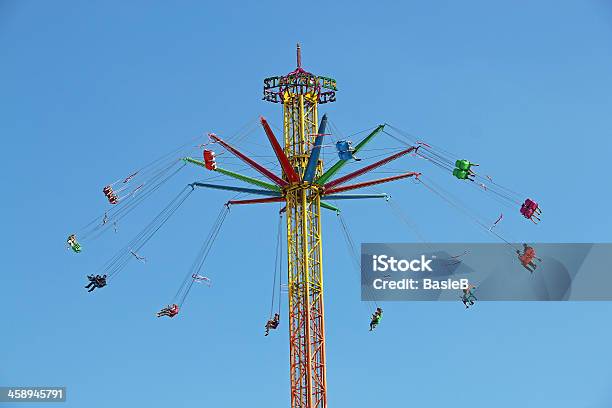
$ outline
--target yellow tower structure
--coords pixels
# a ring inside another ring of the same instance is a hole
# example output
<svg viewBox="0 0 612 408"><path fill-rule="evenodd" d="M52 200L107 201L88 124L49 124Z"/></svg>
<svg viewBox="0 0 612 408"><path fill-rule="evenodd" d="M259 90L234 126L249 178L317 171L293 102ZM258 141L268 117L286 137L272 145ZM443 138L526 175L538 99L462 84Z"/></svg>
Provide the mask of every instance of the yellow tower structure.
<svg viewBox="0 0 612 408"><path fill-rule="evenodd" d="M191 185L265 196L264 198L227 201L230 205L284 202L287 222L288 275L291 408L327 408L327 399L323 276L322 265L321 207L338 211L328 200L375 198L387 198L387 194L343 194L345 192L418 175L413 172L352 184L345 183L415 150L410 147L367 166L334 179L336 173L355 158L355 154L384 129L384 125L379 125L354 147L346 140L336 142L339 160L324 172L320 156L327 123L326 115L318 122L318 105L335 101L336 81L332 78L314 75L304 70L301 65L301 55L299 44L297 50L297 68L286 75L265 78L263 100L283 105L283 148L265 119L261 118L263 128L282 168L282 176L275 174L215 134L210 134L210 138L260 173L272 183L244 175L219 167L211 150L204 150L204 161L188 158L184 160L258 187L258 189L199 182ZM277 328L279 320L270 320L270 327Z"/></svg>
<svg viewBox="0 0 612 408"><path fill-rule="evenodd" d="M326 383L324 313L320 201L317 184L304 182L289 188L286 193L289 313L291 390L291 407L312 407L323 408L327 406ZM318 132L317 125L317 116L318 94L314 92L299 92L299 88L289 87L283 92L284 135L285 153L298 174L304 174L310 154L310 149ZM319 176L323 165L319 162L316 167ZM300 69L300 51L298 45L298 69Z"/></svg>
<svg viewBox="0 0 612 408"><path fill-rule="evenodd" d="M300 183L291 184L285 189L287 230L290 359L291 391L291 407L299 408L310 407L322 408L327 407L323 285L320 186L312 181L321 175L323 165L320 159L314 162L314 177L303 177ZM317 110L319 101L334 101L335 81L310 74L302 69L300 47L298 43L296 70L282 77L267 78L264 82L264 99L283 104L284 151L291 165L298 175L305 175L311 154L311 149L319 132Z"/></svg>

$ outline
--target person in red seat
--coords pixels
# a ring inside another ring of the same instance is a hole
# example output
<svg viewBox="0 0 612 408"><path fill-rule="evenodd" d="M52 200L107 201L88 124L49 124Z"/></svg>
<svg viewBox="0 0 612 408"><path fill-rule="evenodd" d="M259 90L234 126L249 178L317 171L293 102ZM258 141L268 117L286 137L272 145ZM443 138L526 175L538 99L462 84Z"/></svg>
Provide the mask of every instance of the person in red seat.
<svg viewBox="0 0 612 408"><path fill-rule="evenodd" d="M167 306L158 312L157 313L157 317L167 316L171 318L175 317L179 312L179 307L177 304L173 304Z"/></svg>
<svg viewBox="0 0 612 408"><path fill-rule="evenodd" d="M537 267L536 262L535 264L534 259L538 260L541 263L542 259L536 257L536 253L534 248L527 245L528 244L523 244L523 254L521 254L520 250L516 250L517 255L519 260L524 268L533 273Z"/></svg>
<svg viewBox="0 0 612 408"><path fill-rule="evenodd" d="M109 202L112 204L117 204L119 200L117 196L113 193L110 197L109 195Z"/></svg>
<svg viewBox="0 0 612 408"><path fill-rule="evenodd" d="M529 219L536 224L541 221L540 217L542 212L540 208L538 203L528 198L521 206L520 212L525 218Z"/></svg>
<svg viewBox="0 0 612 408"><path fill-rule="evenodd" d="M206 169L211 170L216 170L217 167L215 158L216 156L214 152L210 150L204 150L203 152L203 156L205 163L205 165Z"/></svg>

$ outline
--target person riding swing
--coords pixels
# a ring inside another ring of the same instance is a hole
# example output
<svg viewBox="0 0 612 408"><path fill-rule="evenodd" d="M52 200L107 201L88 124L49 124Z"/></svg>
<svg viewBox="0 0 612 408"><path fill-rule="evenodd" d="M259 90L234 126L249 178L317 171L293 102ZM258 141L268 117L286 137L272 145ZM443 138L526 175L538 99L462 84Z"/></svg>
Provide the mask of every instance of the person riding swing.
<svg viewBox="0 0 612 408"><path fill-rule="evenodd" d="M272 319L268 320L265 326L266 331L264 336L268 336L269 334L270 329L276 329L279 325L280 319L280 315L276 312L274 316Z"/></svg>
<svg viewBox="0 0 612 408"><path fill-rule="evenodd" d="M382 308L378 307L377 307L376 311L373 313L370 324L370 331L373 331L380 322L382 318L383 314L383 312Z"/></svg>
<svg viewBox="0 0 612 408"><path fill-rule="evenodd" d="M516 250L517 256L522 266L526 269L531 273L533 273L537 267L537 265L534 261L534 259L542 263L542 259L537 257L536 253L534 248L524 243L523 246L523 254L521 254L520 250Z"/></svg>
<svg viewBox="0 0 612 408"><path fill-rule="evenodd" d="M165 307L158 312L157 313L156 315L159 319L159 317L166 316L172 318L176 316L179 312L179 307L177 304L173 304Z"/></svg>
<svg viewBox="0 0 612 408"><path fill-rule="evenodd" d="M461 299L463 303L466 307L466 309L474 305L474 304L477 299L471 290L476 288L476 287L470 284L467 289L463 289L463 294L461 297Z"/></svg>
<svg viewBox="0 0 612 408"><path fill-rule="evenodd" d="M106 280L107 276L106 274L102 275L88 275L87 277L89 281L88 285L85 286L86 289L89 289L88 292L92 292L93 291L97 288L101 288L107 285L107 284Z"/></svg>

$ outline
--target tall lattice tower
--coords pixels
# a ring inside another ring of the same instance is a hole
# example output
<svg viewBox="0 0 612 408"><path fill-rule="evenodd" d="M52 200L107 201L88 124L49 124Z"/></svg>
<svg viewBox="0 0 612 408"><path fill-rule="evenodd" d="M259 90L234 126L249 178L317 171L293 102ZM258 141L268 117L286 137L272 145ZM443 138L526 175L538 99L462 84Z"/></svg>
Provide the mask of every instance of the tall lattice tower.
<svg viewBox="0 0 612 408"><path fill-rule="evenodd" d="M338 212L338 208L328 202L333 200L387 198L385 193L367 194L345 194L350 191L419 175L413 172L351 184L346 183L417 149L409 147L388 157L337 178L333 177L368 143L383 130L384 125L379 125L355 146L346 140L336 142L339 159L323 173L323 163L320 157L327 121L325 114L319 123L317 109L319 104L335 101L336 83L334 79L308 73L301 66L300 48L298 44L297 55L297 69L284 76L269 77L264 80L264 100L283 104L283 149L264 117L261 123L282 169L282 176L277 175L213 133L209 134L210 138L258 172L271 182L247 176L218 166L212 150L204 150L204 161L190 158L184 160L257 187L249 188L211 183L195 182L192 186L211 188L262 196L266 198L231 200L226 205L258 204L280 202L286 202L287 227L291 396L291 408L323 408L327 407L321 227L320 210L324 208Z"/></svg>
<svg viewBox="0 0 612 408"><path fill-rule="evenodd" d="M312 75L301 68L301 54L299 43L297 49L297 69L284 76L264 79L264 100L283 104L284 152L296 173L304 176L292 180L291 175L284 174L284 178L291 182L285 187L287 230L290 356L291 390L291 407L327 408L324 309L323 290L320 184L313 181L321 176L323 165L317 154L316 160L310 160L312 147L317 136L324 132L325 118L320 125L322 129L318 129L318 104L335 101L336 85L334 79Z"/></svg>

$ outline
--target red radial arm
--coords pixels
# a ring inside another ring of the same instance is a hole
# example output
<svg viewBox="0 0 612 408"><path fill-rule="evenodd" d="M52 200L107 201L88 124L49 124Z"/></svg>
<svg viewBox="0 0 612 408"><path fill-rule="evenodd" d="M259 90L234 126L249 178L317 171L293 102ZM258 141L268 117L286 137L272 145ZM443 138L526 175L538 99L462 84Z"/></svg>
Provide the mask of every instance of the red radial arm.
<svg viewBox="0 0 612 408"><path fill-rule="evenodd" d="M414 146L409 148L401 151L393 155L374 163L363 168L348 174L337 179L329 182L324 185L324 188L327 189L343 183L359 176L377 168L385 164L405 155L416 149Z"/></svg>
<svg viewBox="0 0 612 408"><path fill-rule="evenodd" d="M291 165L288 159L280 145L277 140L272 130L263 115L260 120L266 134L284 172L286 174L287 178L290 183L297 183L300 181L300 177Z"/></svg>
<svg viewBox="0 0 612 408"><path fill-rule="evenodd" d="M272 181L278 185L283 187L289 184L284 180L253 160L242 153L235 148L224 141L216 135L210 132L209 136L212 140L220 144L227 150L232 153L253 168Z"/></svg>
<svg viewBox="0 0 612 408"><path fill-rule="evenodd" d="M234 205L245 204L254 204L263 203L284 202L286 198L280 197L271 197L269 198L254 199L242 200L231 200L226 203L229 204Z"/></svg>
<svg viewBox="0 0 612 408"><path fill-rule="evenodd" d="M373 185L380 184L409 177L416 176L418 177L421 173L413 172L409 172L398 175L374 180L353 184L336 188L337 189L324 190L324 195L329 195L333 194L365 187Z"/></svg>

